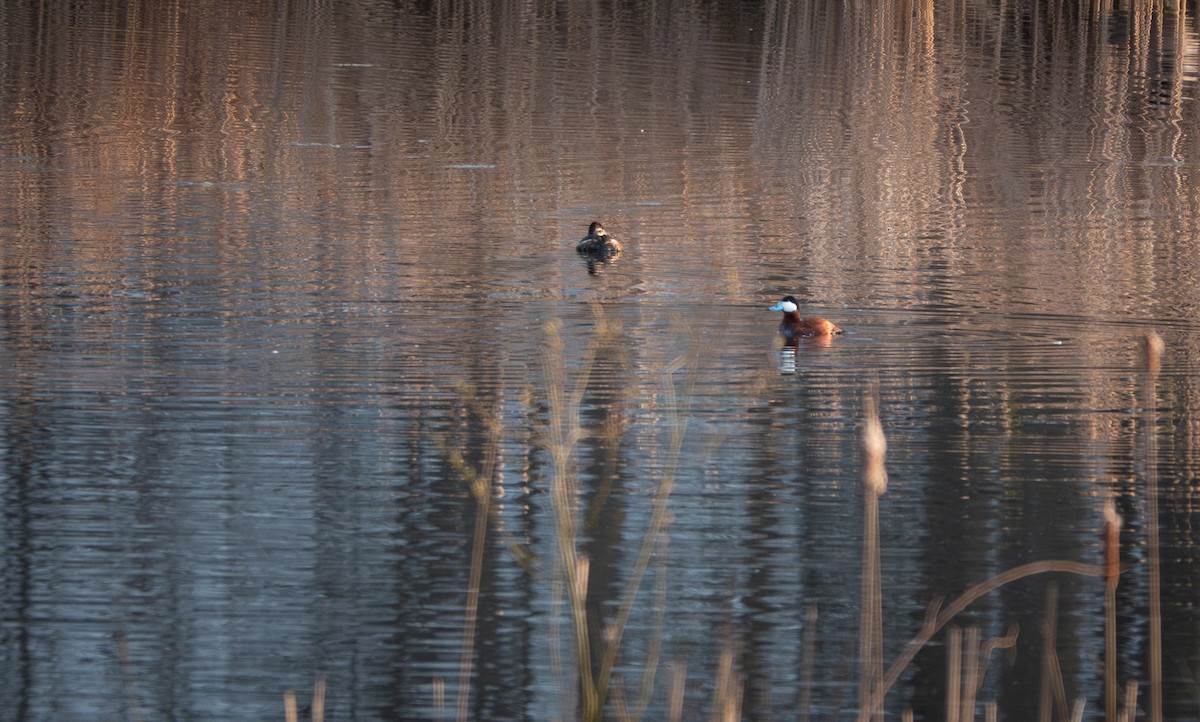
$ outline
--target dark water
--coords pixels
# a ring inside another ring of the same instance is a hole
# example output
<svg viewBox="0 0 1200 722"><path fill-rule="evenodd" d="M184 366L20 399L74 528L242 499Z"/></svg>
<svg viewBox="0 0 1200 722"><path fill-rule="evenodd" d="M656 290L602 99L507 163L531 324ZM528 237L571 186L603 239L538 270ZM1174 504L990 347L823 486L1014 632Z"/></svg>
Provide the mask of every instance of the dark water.
<svg viewBox="0 0 1200 722"><path fill-rule="evenodd" d="M1118 683L1137 682L1142 715L1153 712L1152 538L1160 537L1163 719L1200 717L1196 474L1200 466L1200 201L1196 16L1139 2L1129 9L1050 2L847 5L840 3L447 3L71 5L22 1L0 10L0 458L0 719L284 719L283 694L325 680L327 719L580 719L576 629L587 628L596 671L606 650L620 649L607 691L609 718L669 719L678 694L684 719L707 719L723 698L721 654L731 653L742 719L853 719L857 708L864 516L859 439L866 398L877 389L890 481L880 504L884 666L919 632L929 603L1039 559L1102 562L1103 507L1110 498L1121 515L1124 572L1116 593ZM1104 582L1056 573L1015 582L975 603L955 624L993 638L1018 630L1015 649L990 653L979 696L1005 719L1036 719L1043 693L1055 712L1082 699L1085 720L1104 718ZM937 635L888 696L888 718L946 719L946 635ZM799 348L793 373L781 374L769 305L788 292L848 333ZM619 259L589 266L572 249L594 218L626 245ZM1153 328L1167 343L1161 376L1144 374L1139 342ZM1062 669L1058 702L1046 664ZM572 621L576 596L588 623Z"/></svg>

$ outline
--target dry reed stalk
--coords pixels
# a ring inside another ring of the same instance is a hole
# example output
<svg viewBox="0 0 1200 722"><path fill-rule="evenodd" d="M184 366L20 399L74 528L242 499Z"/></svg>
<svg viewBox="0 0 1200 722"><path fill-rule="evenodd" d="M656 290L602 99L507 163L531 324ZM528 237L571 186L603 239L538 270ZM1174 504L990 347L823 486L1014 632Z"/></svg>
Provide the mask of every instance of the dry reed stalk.
<svg viewBox="0 0 1200 722"><path fill-rule="evenodd" d="M326 682L323 675L319 675L315 678L312 700L310 708L311 712L310 718L312 722L324 722L326 698ZM284 694L285 722L298 722L298 709L295 692L287 689Z"/></svg>
<svg viewBox="0 0 1200 722"><path fill-rule="evenodd" d="M592 366L592 355L586 359L571 393L567 393L564 353L565 349L558 321L546 324L547 347L542 356L542 365L545 374L549 416L546 432L546 445L551 455L554 471L551 481L551 496L554 513L558 568L564 576L569 610L575 634L575 658L579 669L580 713L584 720L599 720L601 703L591 668L591 651L585 607L587 563L577 552L576 490L577 480L571 466L573 450L581 435L579 408Z"/></svg>
<svg viewBox="0 0 1200 722"><path fill-rule="evenodd" d="M948 632L948 638L946 646L947 656L947 677L945 707L946 722L959 722L961 707L960 693L962 686L962 630L954 626Z"/></svg>
<svg viewBox="0 0 1200 722"><path fill-rule="evenodd" d="M800 722L808 722L810 718L812 705L816 647L816 627L818 616L818 608L814 603L806 606L803 636L803 652L801 676Z"/></svg>
<svg viewBox="0 0 1200 722"><path fill-rule="evenodd" d="M980 598L1010 583L1032 576L1049 573L1063 573L1102 578L1106 571L1104 566L1061 560L1047 560L1025 564L998 574L970 588L944 609L940 609L940 601L935 601L931 606L922 629L907 644L904 650L888 668L880 686L872 696L867 706L859 709L858 722L863 722L882 708L883 701L891 687L895 684L917 653L952 619Z"/></svg>
<svg viewBox="0 0 1200 722"><path fill-rule="evenodd" d="M634 717L629 709L624 687L623 680L618 677L612 682L610 696L613 709L616 718L622 722L634 722Z"/></svg>
<svg viewBox="0 0 1200 722"><path fill-rule="evenodd" d="M312 722L324 722L324 717L326 697L326 682L323 675L318 675L315 679L312 703Z"/></svg>
<svg viewBox="0 0 1200 722"><path fill-rule="evenodd" d="M1070 719L1071 722L1082 722L1086 701L1083 697L1080 697L1075 700L1075 704L1072 708Z"/></svg>
<svg viewBox="0 0 1200 722"><path fill-rule="evenodd" d="M668 722L679 722L682 718L682 713L686 679L686 663L681 662L673 664L668 693Z"/></svg>
<svg viewBox="0 0 1200 722"><path fill-rule="evenodd" d="M939 611L940 601L932 604L922 628L887 670L886 674L882 673L882 631L881 586L879 578L878 499L886 490L887 476L885 464L886 442L878 416L876 395L869 395L864 399L863 460L864 507L864 551L862 575L863 603L860 631L860 652L861 668L858 722L868 722L872 717L881 716L886 695L918 652L951 620L979 598L1009 583L1034 575L1053 572L1102 577L1107 573L1105 567L1061 560L1051 560L1029 563L1001 573L970 588L945 609ZM1057 676L1061 715L1066 716L1065 696L1062 692L1062 680L1051 640L1044 663ZM948 714L962 714L961 705L948 706ZM961 702L961 685L955 682L955 698ZM971 685L978 685L978 675L972 673ZM1043 718L1048 721L1049 706L1046 702ZM1051 624L1055 612L1048 615L1047 625ZM951 674L961 674L955 665ZM989 642L989 648L1003 645ZM972 707L976 691L971 691Z"/></svg>
<svg viewBox="0 0 1200 722"><path fill-rule="evenodd" d="M573 467L574 448L583 434L579 419L580 406L589 381L599 344L591 343L568 395L563 342L558 322L546 324L547 345L542 357L549 413L544 443L552 458L554 472L551 481L551 499L554 510L558 563L564 577L568 605L575 634L575 656L579 671L581 719L588 721L601 719L623 635L632 611L635 599L657 548L665 543L665 530L670 520L667 502L672 491L687 425L676 402L673 374L688 365L700 363L699 349L690 355L690 362L678 359L666 368L663 375L668 408L672 418L668 466L654 498L651 519L644 534L634 569L627 583L614 621L604 628L604 640L590 639L586 599L589 561L578 552L578 476ZM599 305L593 305L598 338L613 333ZM654 675L648 669L639 712L647 705ZM604 641L597 660L593 663L592 645ZM656 641L652 646L651 657L656 660Z"/></svg>
<svg viewBox="0 0 1200 722"><path fill-rule="evenodd" d="M884 461L887 445L878 416L876 390L864 397L864 425L862 433L864 522L862 576L862 605L860 617L860 658L859 703L860 709L866 710L881 685L882 677L882 602L878 508L878 499L886 491L887 477Z"/></svg>
<svg viewBox="0 0 1200 722"><path fill-rule="evenodd" d="M714 692L713 710L710 716L710 722L740 722L741 718L742 686L740 675L735 668L734 659L734 645L727 642L722 649Z"/></svg>
<svg viewBox="0 0 1200 722"><path fill-rule="evenodd" d="M565 584L560 574L556 575L551 582L550 593L551 597L550 606L553 611L549 616L548 625L549 652L551 669L556 679L555 689L558 693L560 698L560 708L564 710L569 708L572 704L573 698L568 691L569 687L565 675L566 666L563 661L562 653L563 637L561 629L562 625L559 612L563 604L564 588Z"/></svg>
<svg viewBox="0 0 1200 722"><path fill-rule="evenodd" d="M986 643L981 643L981 632L978 627L968 627L964 635L958 628L953 628L948 632L947 655L948 660L947 681L946 722L973 722L975 715L975 707L991 654L994 650L1010 648L1015 645L1017 636L1015 626L1003 637L988 639Z"/></svg>
<svg viewBox="0 0 1200 722"><path fill-rule="evenodd" d="M1105 720L1115 720L1117 704L1116 658L1117 654L1116 609L1116 594L1120 571L1119 537L1122 520L1115 507L1114 501L1110 498L1106 500L1103 512L1105 523L1105 564L1106 568L1105 605Z"/></svg>
<svg viewBox="0 0 1200 722"><path fill-rule="evenodd" d="M1043 645L1042 664L1040 675L1042 682L1039 692L1038 717L1039 722L1052 722L1052 706L1053 702L1051 688L1045 683L1051 673L1050 668L1051 664L1047 650L1050 644L1047 638L1046 622L1043 622Z"/></svg>
<svg viewBox="0 0 1200 722"><path fill-rule="evenodd" d="M499 412L488 412L475 407L472 411L488 432L483 459L483 466L479 471L468 467L459 453L452 454L451 463L468 484L469 490L476 501L476 515L472 544L472 551L466 602L464 612L464 628L460 654L458 691L456 712L458 720L465 722L469 716L470 682L473 671L474 647L478 618L478 607L489 518L492 512L492 488L502 428Z"/></svg>
<svg viewBox="0 0 1200 722"><path fill-rule="evenodd" d="M590 559L581 555L575 558L576 570L574 575L568 577L568 583L574 580L574 587L569 589L569 600L571 616L575 627L577 642L577 662L581 685L581 703L584 720L601 720L604 702L603 689L597 685L592 672L592 650L587 618L586 603L588 580L590 573Z"/></svg>
<svg viewBox="0 0 1200 722"><path fill-rule="evenodd" d="M467 594L467 601L465 606L463 639L460 653L459 674L456 718L461 722L465 722L469 717L470 682L473 669L474 643L477 625L478 609L487 525L489 513L488 502L479 503L477 507Z"/></svg>
<svg viewBox="0 0 1200 722"><path fill-rule="evenodd" d="M1046 614L1042 623L1043 645L1041 675L1042 685L1039 708L1039 718L1044 722L1052 722L1052 705L1057 708L1059 719L1064 718L1068 715L1064 682L1056 651L1057 633L1057 606L1058 594L1057 585L1051 584L1047 591Z"/></svg>
<svg viewBox="0 0 1200 722"><path fill-rule="evenodd" d="M1159 530L1157 460L1157 383L1165 345L1160 335L1150 330L1142 341L1144 365L1147 377L1143 407L1145 416L1147 458L1145 462L1147 485L1149 603L1149 625L1148 656L1150 704L1148 718L1151 722L1162 722L1161 577Z"/></svg>
<svg viewBox="0 0 1200 722"><path fill-rule="evenodd" d="M979 628L974 626L967 629L966 634L964 656L964 664L959 722L973 722L976 699L981 682L981 668L980 664L981 652L980 645L981 633Z"/></svg>
<svg viewBox="0 0 1200 722"><path fill-rule="evenodd" d="M947 653L947 682L945 708L946 722L973 722L975 704L982 677L982 671L987 666L980 663L994 648L1005 646L1005 639L991 640L981 650L981 634L978 627L969 627L965 633L955 626L949 630L946 649Z"/></svg>
<svg viewBox="0 0 1200 722"><path fill-rule="evenodd" d="M298 713L296 699L294 692L290 690L284 692L285 722L298 722Z"/></svg>
<svg viewBox="0 0 1200 722"><path fill-rule="evenodd" d="M668 558L665 539L660 545L658 556L662 568L657 576L655 615L654 632L648 648L644 665L640 696L634 714L634 719L643 719L648 708L654 691L654 683L660 661L661 645L661 630L665 628L668 596L667 576L665 570Z"/></svg>
<svg viewBox="0 0 1200 722"><path fill-rule="evenodd" d="M1134 722L1136 714L1138 691L1138 686L1136 680L1129 680L1126 684L1124 702L1124 708L1121 715L1121 722Z"/></svg>
<svg viewBox="0 0 1200 722"><path fill-rule="evenodd" d="M601 691L607 688L636 596L646 575L656 547L661 543L665 545L665 531L671 519L668 502L672 493L687 426L685 409L680 409L674 384L674 373L700 362L699 351L694 351L685 357L678 357L663 370L662 385L671 430L668 454L668 462L653 499L651 518L643 535L637 558L626 586L614 622L605 630L609 643L601 658L601 665L597 677L597 686ZM694 378L695 374L688 373L688 379Z"/></svg>
<svg viewBox="0 0 1200 722"><path fill-rule="evenodd" d="M993 651L1015 647L1018 635L1017 625L1013 624L1009 629L1005 636L990 638L983 646L978 656L981 664L976 677L976 683L971 693L973 699L977 699L979 691L982 687L983 680L990 665L989 661Z"/></svg>

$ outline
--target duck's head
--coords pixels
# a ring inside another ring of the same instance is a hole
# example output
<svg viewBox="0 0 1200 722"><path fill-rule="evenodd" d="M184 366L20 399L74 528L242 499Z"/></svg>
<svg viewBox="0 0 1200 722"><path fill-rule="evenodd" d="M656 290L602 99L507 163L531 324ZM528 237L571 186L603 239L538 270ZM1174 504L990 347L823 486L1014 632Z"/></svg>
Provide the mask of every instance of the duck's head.
<svg viewBox="0 0 1200 722"><path fill-rule="evenodd" d="M589 225L588 236L595 236L599 237L606 236L606 232L602 226L598 221L594 221Z"/></svg>
<svg viewBox="0 0 1200 722"><path fill-rule="evenodd" d="M793 296L789 295L784 297L774 306L768 309L772 311L781 311L786 314L791 314L797 312L799 308L799 304L797 299Z"/></svg>

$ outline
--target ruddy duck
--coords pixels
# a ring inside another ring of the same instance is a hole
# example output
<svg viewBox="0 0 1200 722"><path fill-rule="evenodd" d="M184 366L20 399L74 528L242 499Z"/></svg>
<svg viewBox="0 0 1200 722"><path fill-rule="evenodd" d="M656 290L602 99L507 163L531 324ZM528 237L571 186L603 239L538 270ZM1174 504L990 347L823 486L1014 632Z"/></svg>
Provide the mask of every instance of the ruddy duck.
<svg viewBox="0 0 1200 722"><path fill-rule="evenodd" d="M801 318L799 311L799 305L797 299L789 294L768 310L783 312L783 318L779 327L779 332L788 344L793 344L803 338L824 338L843 333L842 329L831 322L821 318Z"/></svg>
<svg viewBox="0 0 1200 722"><path fill-rule="evenodd" d="M588 233L578 244L576 249L578 253L594 256L615 256L621 252L622 248L620 243L607 234L599 222L592 222L589 228Z"/></svg>

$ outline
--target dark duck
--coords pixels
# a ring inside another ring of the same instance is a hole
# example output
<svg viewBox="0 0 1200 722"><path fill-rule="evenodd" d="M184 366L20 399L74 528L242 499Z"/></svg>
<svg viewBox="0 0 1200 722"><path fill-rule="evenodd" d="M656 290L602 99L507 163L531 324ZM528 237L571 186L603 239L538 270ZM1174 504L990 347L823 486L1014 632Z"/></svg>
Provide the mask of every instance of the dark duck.
<svg viewBox="0 0 1200 722"><path fill-rule="evenodd" d="M798 300L789 294L768 310L783 312L783 318L779 327L779 332L787 344L794 345L801 339L827 339L832 336L844 333L842 329L826 319L813 317L805 318L800 316Z"/></svg>
<svg viewBox="0 0 1200 722"><path fill-rule="evenodd" d="M595 257L612 257L618 255L622 249L621 244L609 235L607 233L599 222L591 222L587 235L578 243L576 249L577 253Z"/></svg>

